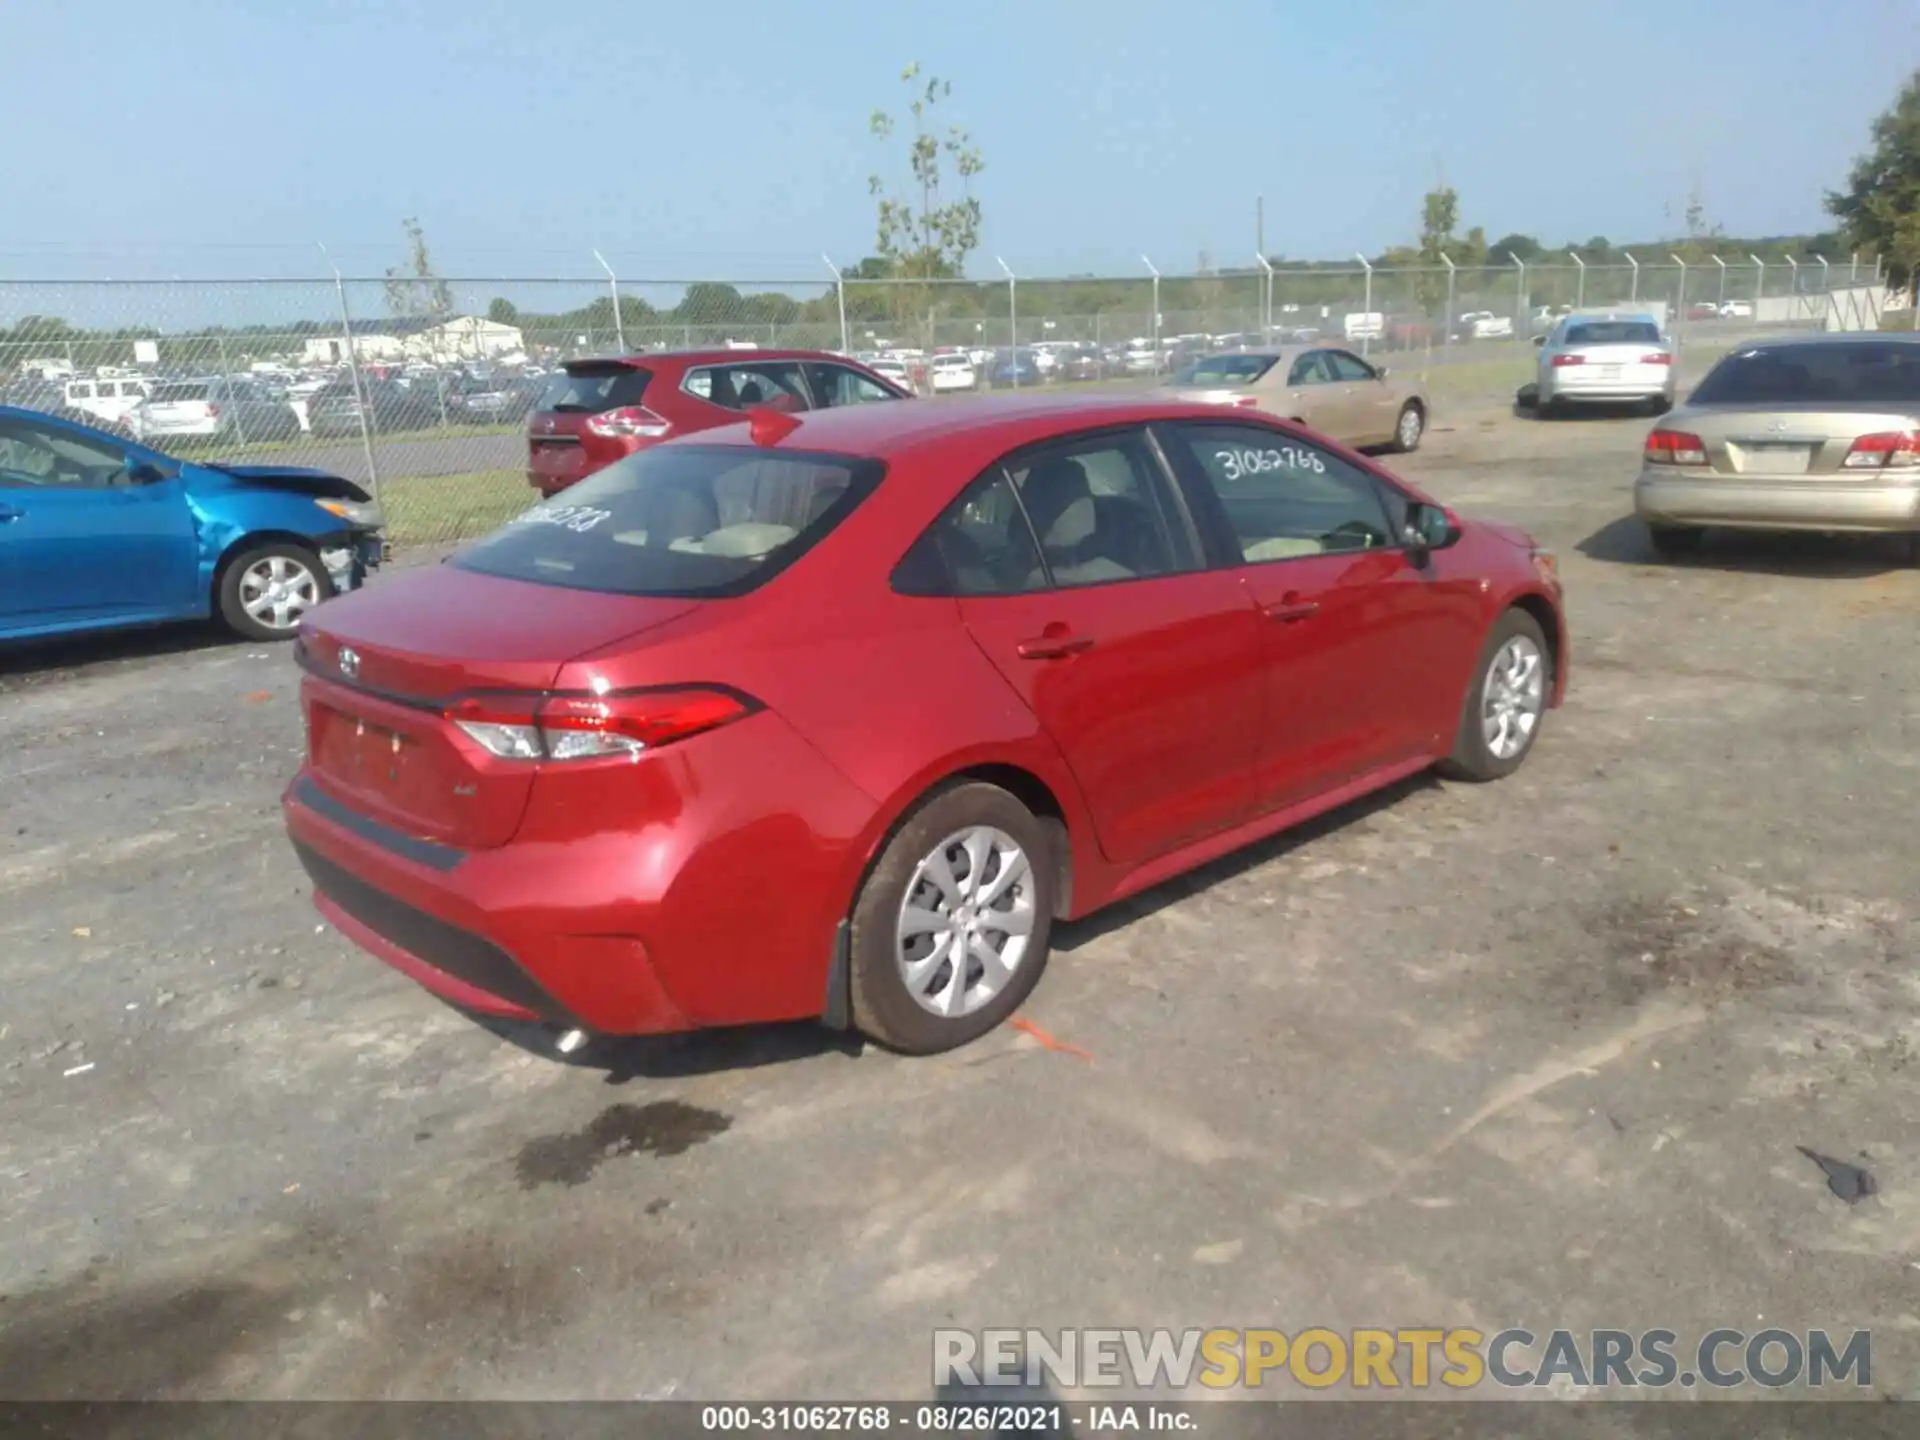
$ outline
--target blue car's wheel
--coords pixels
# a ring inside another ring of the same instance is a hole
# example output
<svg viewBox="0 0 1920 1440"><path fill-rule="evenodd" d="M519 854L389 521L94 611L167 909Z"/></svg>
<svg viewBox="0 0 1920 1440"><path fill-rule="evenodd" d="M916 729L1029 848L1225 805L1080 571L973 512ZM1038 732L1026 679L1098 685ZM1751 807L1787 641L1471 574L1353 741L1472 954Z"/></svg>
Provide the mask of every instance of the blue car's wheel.
<svg viewBox="0 0 1920 1440"><path fill-rule="evenodd" d="M222 571L218 599L220 614L227 625L242 637L259 640L293 639L305 614L332 594L331 582L315 551L283 541L253 547L235 557Z"/></svg>

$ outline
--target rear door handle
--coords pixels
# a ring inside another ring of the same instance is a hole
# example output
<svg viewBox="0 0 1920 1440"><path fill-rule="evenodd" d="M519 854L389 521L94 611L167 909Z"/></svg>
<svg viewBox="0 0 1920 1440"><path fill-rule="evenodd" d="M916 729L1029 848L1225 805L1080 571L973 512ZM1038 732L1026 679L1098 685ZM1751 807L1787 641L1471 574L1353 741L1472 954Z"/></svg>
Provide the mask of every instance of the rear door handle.
<svg viewBox="0 0 1920 1440"><path fill-rule="evenodd" d="M1302 598L1296 593L1289 593L1283 600L1275 604L1263 607L1263 611L1268 618L1283 623L1294 623L1310 618L1320 610L1319 602Z"/></svg>
<svg viewBox="0 0 1920 1440"><path fill-rule="evenodd" d="M1016 647L1016 652L1022 659L1045 660L1066 658L1083 653L1092 648L1095 642L1091 637L1070 635L1051 635L1019 642Z"/></svg>

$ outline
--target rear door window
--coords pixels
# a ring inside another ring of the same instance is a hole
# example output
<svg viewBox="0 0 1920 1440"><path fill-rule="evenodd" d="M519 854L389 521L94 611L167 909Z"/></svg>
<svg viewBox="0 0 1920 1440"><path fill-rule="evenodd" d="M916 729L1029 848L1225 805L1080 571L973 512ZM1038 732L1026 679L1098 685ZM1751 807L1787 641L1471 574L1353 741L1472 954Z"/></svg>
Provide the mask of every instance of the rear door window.
<svg viewBox="0 0 1920 1440"><path fill-rule="evenodd" d="M448 563L480 573L576 589L635 595L717 597L746 593L792 563L841 522L877 485L884 468L880 462L841 455L800 452L769 453L757 447L673 446L641 452L601 470L555 499L532 509Z"/></svg>
<svg viewBox="0 0 1920 1440"><path fill-rule="evenodd" d="M1345 351L1333 350L1324 353L1332 374L1337 381L1348 382L1370 381L1377 378L1376 372L1369 364Z"/></svg>
<svg viewBox="0 0 1920 1440"><path fill-rule="evenodd" d="M1054 584L1061 586L1100 584L1177 573L1197 568L1199 561L1163 479L1163 472L1140 431L1064 442L1021 457L1007 465Z"/></svg>
<svg viewBox="0 0 1920 1440"><path fill-rule="evenodd" d="M651 377L651 371L626 365L577 365L549 376L536 408L551 412L596 414L607 410L640 404Z"/></svg>
<svg viewBox="0 0 1920 1440"><path fill-rule="evenodd" d="M898 393L848 367L830 363L813 363L806 368L815 401L822 407L840 407L902 398ZM961 364L966 364L965 357L954 357ZM949 365L954 360L944 360Z"/></svg>
<svg viewBox="0 0 1920 1440"><path fill-rule="evenodd" d="M901 594L924 596L965 595L1010 595L1045 588L1045 575L1034 537L1007 474L997 467L971 485L920 539L894 572L894 588Z"/></svg>
<svg viewBox="0 0 1920 1440"><path fill-rule="evenodd" d="M1327 362L1327 351L1312 351L1298 357L1293 363L1288 380L1289 386L1305 386L1332 383L1332 374Z"/></svg>
<svg viewBox="0 0 1920 1440"><path fill-rule="evenodd" d="M789 411L810 409L798 362L760 362L704 366L690 370L683 383L682 389L698 398L730 410L742 410L755 406L766 406Z"/></svg>

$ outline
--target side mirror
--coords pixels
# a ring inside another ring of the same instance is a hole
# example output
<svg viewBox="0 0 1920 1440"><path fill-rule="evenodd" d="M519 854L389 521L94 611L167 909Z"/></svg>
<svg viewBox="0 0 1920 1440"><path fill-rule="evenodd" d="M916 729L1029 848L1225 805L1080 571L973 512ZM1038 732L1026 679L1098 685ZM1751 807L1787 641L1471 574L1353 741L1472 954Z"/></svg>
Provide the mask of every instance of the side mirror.
<svg viewBox="0 0 1920 1440"><path fill-rule="evenodd" d="M1389 367L1381 366L1376 368L1376 378L1385 381L1389 376L1390 372Z"/></svg>
<svg viewBox="0 0 1920 1440"><path fill-rule="evenodd" d="M1459 527L1450 513L1442 507L1418 501L1410 506L1401 536L1402 544L1418 563L1432 550L1447 548L1460 538Z"/></svg>
<svg viewBox="0 0 1920 1440"><path fill-rule="evenodd" d="M1543 334L1534 336L1532 342L1535 347L1544 347L1548 337Z"/></svg>
<svg viewBox="0 0 1920 1440"><path fill-rule="evenodd" d="M143 486L158 483L166 479L166 475L156 466L150 462L137 461L130 464L127 471L128 484L135 486Z"/></svg>

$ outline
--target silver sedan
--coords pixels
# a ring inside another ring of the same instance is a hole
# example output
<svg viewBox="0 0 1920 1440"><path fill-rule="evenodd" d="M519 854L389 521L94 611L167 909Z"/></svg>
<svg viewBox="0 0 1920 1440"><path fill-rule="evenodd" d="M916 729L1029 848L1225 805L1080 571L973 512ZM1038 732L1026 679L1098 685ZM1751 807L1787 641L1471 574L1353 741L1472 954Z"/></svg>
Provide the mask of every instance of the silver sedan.
<svg viewBox="0 0 1920 1440"><path fill-rule="evenodd" d="M1708 526L1756 530L1904 533L1914 558L1920 561L1920 335L1865 332L1802 336L1745 345L1723 358L1678 409L1649 434L1634 503L1657 551L1668 554L1695 549Z"/></svg>
<svg viewBox="0 0 1920 1440"><path fill-rule="evenodd" d="M1659 414L1673 407L1676 390L1676 350L1651 313L1622 312L1604 315L1572 315L1560 320L1548 334L1535 339L1539 347L1537 404L1540 415L1551 416L1579 403L1640 404Z"/></svg>

